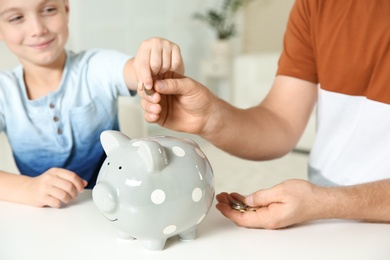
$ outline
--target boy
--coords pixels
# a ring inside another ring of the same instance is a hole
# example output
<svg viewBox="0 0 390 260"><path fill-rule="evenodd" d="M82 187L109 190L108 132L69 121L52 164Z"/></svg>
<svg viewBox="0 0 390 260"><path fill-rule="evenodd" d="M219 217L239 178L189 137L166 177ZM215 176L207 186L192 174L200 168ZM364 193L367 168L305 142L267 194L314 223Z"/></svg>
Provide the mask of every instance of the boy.
<svg viewBox="0 0 390 260"><path fill-rule="evenodd" d="M150 87L153 82L152 77L168 77L171 72L184 73L184 68L178 46L168 41L156 38L146 41L141 45L135 58L131 60L128 56L113 51L101 50L88 50L78 54L65 50L68 34L69 0L0 0L0 38L19 59L22 65L13 70L0 73L0 131L5 131L12 147L16 163L22 175L13 174L0 171L0 200L39 206L61 207L62 203L67 204L86 188L90 188L94 186L99 168L105 156L99 141L99 136L102 131L109 129L118 129L117 108L117 97L136 90L139 81Z"/></svg>

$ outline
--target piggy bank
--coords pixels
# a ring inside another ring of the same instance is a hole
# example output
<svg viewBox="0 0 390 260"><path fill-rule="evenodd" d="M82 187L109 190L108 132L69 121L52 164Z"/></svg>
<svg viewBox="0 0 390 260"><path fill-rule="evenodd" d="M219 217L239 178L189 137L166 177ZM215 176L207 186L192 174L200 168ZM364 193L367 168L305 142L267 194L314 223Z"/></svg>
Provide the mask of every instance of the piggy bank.
<svg viewBox="0 0 390 260"><path fill-rule="evenodd" d="M208 160L197 144L190 140L164 136L160 136L137 139L132 139L117 131L104 131L101 135L101 142L107 157L101 167L96 184L92 191L93 201L102 214L117 230L120 238L138 239L142 242L144 247L151 250L162 250L168 238L177 235L182 240L192 240L196 238L197 225L205 218L211 206L214 196L214 178L211 166Z"/></svg>

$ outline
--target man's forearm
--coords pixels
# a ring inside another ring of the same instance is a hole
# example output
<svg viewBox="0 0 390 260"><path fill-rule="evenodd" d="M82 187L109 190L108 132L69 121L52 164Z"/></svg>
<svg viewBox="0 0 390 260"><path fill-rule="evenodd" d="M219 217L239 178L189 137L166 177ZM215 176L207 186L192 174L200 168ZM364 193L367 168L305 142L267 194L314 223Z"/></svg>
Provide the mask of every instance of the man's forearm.
<svg viewBox="0 0 390 260"><path fill-rule="evenodd" d="M240 109L234 107L222 100L213 103L217 107L214 115L214 119L209 121L207 127L208 131L201 136L219 148L233 155L243 158L253 160L265 160L277 158L283 156L293 148L296 140L291 136L291 132L288 128L288 124L274 114L270 111L264 108L259 106L247 109Z"/></svg>
<svg viewBox="0 0 390 260"><path fill-rule="evenodd" d="M269 94L266 97L259 105L248 109L238 109L220 99L210 101L212 111L209 113L209 117L203 131L202 136L220 148L232 154L246 159L257 160L265 160L277 158L283 156L294 148L305 128L317 99L317 88L316 84L287 76L277 76Z"/></svg>
<svg viewBox="0 0 390 260"><path fill-rule="evenodd" d="M325 188L327 197L325 200L324 214L328 218L350 219L374 222L390 222L390 179L383 180L374 182L351 186L329 188Z"/></svg>

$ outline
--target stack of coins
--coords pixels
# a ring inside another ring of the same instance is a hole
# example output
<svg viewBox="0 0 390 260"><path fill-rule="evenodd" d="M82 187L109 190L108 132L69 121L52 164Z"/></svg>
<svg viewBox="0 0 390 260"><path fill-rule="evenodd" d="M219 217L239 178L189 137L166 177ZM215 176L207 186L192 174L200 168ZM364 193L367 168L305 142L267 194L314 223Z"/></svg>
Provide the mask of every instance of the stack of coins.
<svg viewBox="0 0 390 260"><path fill-rule="evenodd" d="M231 208L239 211L243 213L247 211L255 211L259 208L257 207L250 207L243 202L242 201L232 200L231 202L230 200Z"/></svg>

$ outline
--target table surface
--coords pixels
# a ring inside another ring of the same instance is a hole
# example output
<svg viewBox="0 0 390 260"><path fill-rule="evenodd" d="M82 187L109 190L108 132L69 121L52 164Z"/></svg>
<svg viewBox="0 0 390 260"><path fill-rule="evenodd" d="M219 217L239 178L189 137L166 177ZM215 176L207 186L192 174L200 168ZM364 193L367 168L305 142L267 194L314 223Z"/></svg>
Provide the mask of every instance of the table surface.
<svg viewBox="0 0 390 260"><path fill-rule="evenodd" d="M141 242L137 240L125 240L117 238L113 227L98 211L93 204L90 190L82 193L74 203L61 209L47 208L38 208L5 202L0 202L0 259L4 260L25 259L57 259L160 259L236 259L240 258L267 259L390 259L390 224L367 223L339 220L329 220L317 221L279 230L246 229L238 227L219 213L213 205L205 220L199 225L197 238L192 241L181 241L176 237L169 238L163 251L149 251L143 248Z"/></svg>

